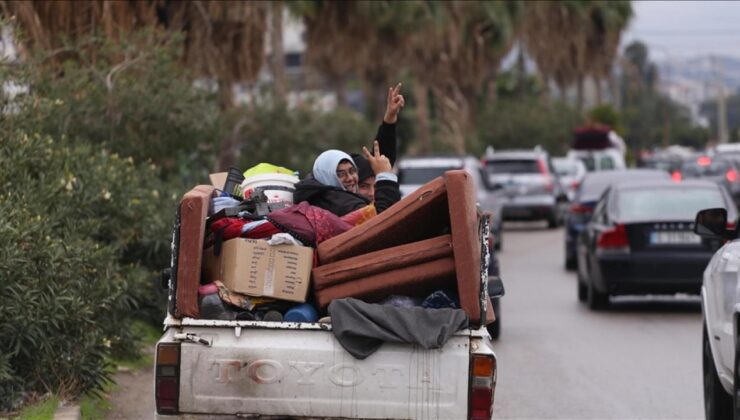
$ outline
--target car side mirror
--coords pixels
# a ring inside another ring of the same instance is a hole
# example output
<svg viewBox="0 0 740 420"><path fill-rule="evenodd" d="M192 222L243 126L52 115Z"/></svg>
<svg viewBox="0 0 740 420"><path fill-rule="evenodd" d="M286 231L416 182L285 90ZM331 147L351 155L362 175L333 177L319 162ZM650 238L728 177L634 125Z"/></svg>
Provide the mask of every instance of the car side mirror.
<svg viewBox="0 0 740 420"><path fill-rule="evenodd" d="M702 237L709 238L732 239L735 235L735 231L728 231L727 226L727 210L723 208L712 208L699 211L696 216L694 227L694 233Z"/></svg>
<svg viewBox="0 0 740 420"><path fill-rule="evenodd" d="M498 276L489 276L488 281L488 293L491 298L499 298L504 296L505 292L504 285L502 279Z"/></svg>

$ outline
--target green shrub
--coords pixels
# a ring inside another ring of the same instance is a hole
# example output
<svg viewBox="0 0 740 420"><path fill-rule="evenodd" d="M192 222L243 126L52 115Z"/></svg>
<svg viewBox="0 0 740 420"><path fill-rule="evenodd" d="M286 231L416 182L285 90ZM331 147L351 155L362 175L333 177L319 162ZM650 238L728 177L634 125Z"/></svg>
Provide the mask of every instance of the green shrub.
<svg viewBox="0 0 740 420"><path fill-rule="evenodd" d="M496 149L517 148L529 148L540 145L553 154L562 154L566 152L571 142L573 130L580 121L580 117L574 109L563 103L544 104L536 98L526 98L521 100L500 100L482 111L479 120L477 133L478 143L471 146L470 150L480 155L484 151L486 146L491 145Z"/></svg>
<svg viewBox="0 0 740 420"><path fill-rule="evenodd" d="M361 153L362 146L370 147L375 137L380 121L370 124L360 114L344 108L329 112L317 111L307 106L289 110L279 105L253 105L237 111L232 117L235 126L241 128L237 133L240 152L239 166L244 170L260 162L267 162L284 166L288 168L300 171L302 176L309 172L317 155L328 149L338 149L350 153Z"/></svg>
<svg viewBox="0 0 740 420"><path fill-rule="evenodd" d="M132 158L123 159L98 147L79 142L73 145L60 145L52 137L22 132L4 132L0 143L0 207L3 217L0 222L0 276L3 280L0 309L0 377L0 410L16 405L24 392L53 392L64 398L99 389L107 379L105 359L110 353L132 351L133 339L128 328L133 311L151 291L154 275L142 262L160 260L166 256L169 224L176 195L161 182L153 165L135 165Z"/></svg>

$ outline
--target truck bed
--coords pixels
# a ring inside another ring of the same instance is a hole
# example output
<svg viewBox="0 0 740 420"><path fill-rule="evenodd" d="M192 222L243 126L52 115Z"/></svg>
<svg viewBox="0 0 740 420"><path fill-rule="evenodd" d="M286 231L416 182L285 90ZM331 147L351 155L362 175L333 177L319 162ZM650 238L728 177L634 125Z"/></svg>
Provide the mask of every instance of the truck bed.
<svg viewBox="0 0 740 420"><path fill-rule="evenodd" d="M179 370L179 410L181 414L213 414L274 416L279 417L437 419L467 418L471 351L490 346L485 329L458 331L441 349L427 350L415 345L386 343L375 353L363 360L354 359L335 339L330 324L244 321L228 321L167 318L168 327L161 342L181 342Z"/></svg>

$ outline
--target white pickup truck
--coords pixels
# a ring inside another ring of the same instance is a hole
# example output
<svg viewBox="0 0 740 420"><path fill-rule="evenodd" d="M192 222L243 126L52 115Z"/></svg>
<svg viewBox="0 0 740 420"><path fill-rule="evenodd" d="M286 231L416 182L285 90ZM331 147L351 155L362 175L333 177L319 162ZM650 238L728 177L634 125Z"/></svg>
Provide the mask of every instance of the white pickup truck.
<svg viewBox="0 0 740 420"><path fill-rule="evenodd" d="M166 279L170 293L170 303L162 337L156 345L155 368L155 399L158 418L216 416L220 415L261 418L452 419L491 419L497 375L496 359L486 327L459 330L441 348L428 350L413 344L384 343L377 352L362 360L355 359L338 342L331 330L331 324L279 322L210 320L176 316L173 307L177 285L176 278ZM490 290L487 284L488 246L482 245L481 291ZM175 225L171 273L177 272L179 217ZM484 222L481 229L481 243L487 244L488 224Z"/></svg>

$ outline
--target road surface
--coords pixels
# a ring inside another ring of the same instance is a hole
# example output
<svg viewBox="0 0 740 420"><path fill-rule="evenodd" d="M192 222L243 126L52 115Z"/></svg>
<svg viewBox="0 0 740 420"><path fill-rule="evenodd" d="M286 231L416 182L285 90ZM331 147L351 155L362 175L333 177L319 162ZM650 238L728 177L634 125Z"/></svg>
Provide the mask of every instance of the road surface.
<svg viewBox="0 0 740 420"><path fill-rule="evenodd" d="M554 418L563 419L686 419L703 418L701 359L701 311L699 297L627 298L613 299L610 309L594 313L577 301L576 275L563 269L563 229L549 230L535 223L518 223L505 226L503 252L499 255L506 293L502 301L502 335L495 345L500 370L493 418L532 419Z"/></svg>

